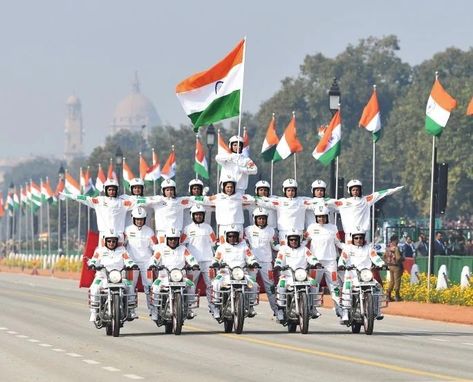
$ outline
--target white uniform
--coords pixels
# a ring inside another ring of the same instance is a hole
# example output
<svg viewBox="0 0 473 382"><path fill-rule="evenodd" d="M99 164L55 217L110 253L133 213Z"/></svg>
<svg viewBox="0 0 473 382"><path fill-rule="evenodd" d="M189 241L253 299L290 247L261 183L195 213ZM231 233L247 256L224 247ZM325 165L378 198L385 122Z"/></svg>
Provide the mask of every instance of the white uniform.
<svg viewBox="0 0 473 382"><path fill-rule="evenodd" d="M267 225L272 228L277 229L277 214L276 210L272 209L267 210L268 215L267 220ZM252 215L254 210L259 207L256 207L258 206L252 204L245 207L245 209L249 212L250 220L251 221L253 221Z"/></svg>
<svg viewBox="0 0 473 382"><path fill-rule="evenodd" d="M88 261L88 265L102 266L109 271L114 270L121 270L125 267L131 267L135 264L123 247L118 247L114 250L111 250L106 247L97 247L92 258ZM105 270L100 270L96 272L95 277L89 289L90 301L91 305L98 306L100 302L100 290L107 285L107 278ZM137 300L135 290L132 286L131 281L125 279L123 280L126 287L126 294L130 294L128 301L129 305L136 305ZM91 308L91 313L95 313L97 309Z"/></svg>
<svg viewBox="0 0 473 382"><path fill-rule="evenodd" d="M305 222L305 213L308 208L310 208L310 199L305 197L297 197L293 198L281 197L272 197L268 198L264 197L256 200L256 204L261 207L264 207L276 210L277 214L277 220L279 235L279 241L281 244L285 244L285 237L288 231L295 229L299 231L303 231Z"/></svg>
<svg viewBox="0 0 473 382"><path fill-rule="evenodd" d="M353 265L359 270L366 268L370 269L372 264L380 267L385 265L384 261L379 257L374 249L369 243L361 247L350 244L345 246L338 261L338 265L347 267ZM342 293L342 307L344 311L348 310L351 306L351 289L353 285L359 285L359 282L356 270L352 270L348 271L345 271ZM378 315L380 310L378 301Z"/></svg>
<svg viewBox="0 0 473 382"><path fill-rule="evenodd" d="M134 195L123 194L119 197L124 200L130 200L134 201L141 200L145 200L145 197ZM153 210L151 207L141 207L146 210L147 214L146 225L151 227L150 223L152 223L151 218ZM131 211L127 211L125 219L125 227L129 227L128 226L133 224L133 220L131 216Z"/></svg>
<svg viewBox="0 0 473 382"><path fill-rule="evenodd" d="M153 254L153 248L157 243L157 239L152 229L147 226L138 227L133 224L126 227L125 231L126 247L131 258L139 267L141 269L133 271L133 289L135 290L138 280L138 275L140 274L147 300L148 308L150 307L149 295L149 291L151 284L147 277L147 270L150 259Z"/></svg>
<svg viewBox="0 0 473 382"><path fill-rule="evenodd" d="M323 224L313 223L308 227L305 235L310 241L310 250L315 255L325 269L317 270L316 282L319 286L324 275L326 283L330 290L331 296L337 307L340 299L340 287L338 279L337 266L337 260L338 254L337 247L342 248L342 246L337 236L337 227L333 224Z"/></svg>
<svg viewBox="0 0 473 382"><path fill-rule="evenodd" d="M270 306L274 313L277 313L277 309L274 283L272 275L272 259L273 261L272 251L278 249L277 242L277 238L273 227L267 226L264 228L259 228L256 224L245 228L245 238L254 256L261 267L260 272L268 298ZM255 281L259 270L250 270L249 273Z"/></svg>
<svg viewBox="0 0 473 382"><path fill-rule="evenodd" d="M403 186L393 188L376 192L368 196L343 198L338 200L327 201L327 206L334 208L340 213L343 227L345 234L348 235L348 240L351 241L351 233L357 230L368 232L370 228L370 208L372 205L386 196L391 195L401 190Z"/></svg>
<svg viewBox="0 0 473 382"><path fill-rule="evenodd" d="M190 224L193 223L192 217L190 213L190 208L192 207L188 207L184 209L183 220L183 227L185 227ZM205 212L204 224L205 223L211 225L211 214L213 213L214 209L214 208L208 206L204 206Z"/></svg>
<svg viewBox="0 0 473 382"><path fill-rule="evenodd" d="M221 263L225 263L230 267L243 267L246 265L250 265L256 262L256 260L251 251L245 242L243 241L235 245L232 245L228 243L221 244L217 249L215 254L214 261ZM219 293L221 289L230 279L230 275L228 269L221 269L216 277L212 280L212 288L215 293ZM255 280L245 271L245 277L248 282L247 286L249 291L254 293L258 293L258 286Z"/></svg>
<svg viewBox="0 0 473 382"><path fill-rule="evenodd" d="M183 228L182 243L187 245L187 248L194 257L200 266L200 270L196 271L193 271L193 279L195 284L197 286L201 273L204 279L206 287L206 293L209 304L210 302L210 296L211 280L209 274L209 268L212 262L213 256L213 246L217 244L217 238L211 226L205 223L200 224L192 223Z"/></svg>
<svg viewBox="0 0 473 382"><path fill-rule="evenodd" d="M251 159L241 154L233 153L222 153L216 155L216 162L221 165L220 183L229 177L235 178L237 182L236 187L236 193L244 194L247 188L249 175L253 175L257 174L257 166Z"/></svg>
<svg viewBox="0 0 473 382"><path fill-rule="evenodd" d="M191 254L186 247L181 245L173 249L164 243L156 245L154 253L150 260L148 266L157 266L161 265L166 267L170 270L176 268L181 269L185 267L186 263L191 266L198 265L195 259ZM160 270L158 276L152 286L152 293L155 294L159 292L162 287L169 286L169 280L167 270ZM183 270L183 279L186 283L186 293L191 294L195 294L195 284L186 277L186 272ZM152 308L152 319L157 320L157 314L156 310Z"/></svg>
<svg viewBox="0 0 473 382"><path fill-rule="evenodd" d="M294 269L301 268L306 269L308 265L315 265L319 262L317 258L309 249L304 246L300 246L297 248L292 248L287 245L282 245L279 250L275 263L275 266L283 267L287 265ZM293 281L291 269L281 272L277 288L278 294L285 294L288 285L292 285ZM316 293L316 280L309 278L311 282L311 292Z"/></svg>
<svg viewBox="0 0 473 382"><path fill-rule="evenodd" d="M305 226L307 227L311 224L316 223L314 211L318 211L321 206L326 206L329 210L328 218L328 222L332 224L336 224L335 218L336 212L335 208L328 205L329 202L333 205L336 199L327 198L323 197L319 198L315 197L310 200L311 204L306 212L305 221Z"/></svg>
<svg viewBox="0 0 473 382"><path fill-rule="evenodd" d="M131 211L136 206L144 203L144 198L133 200L127 200L117 197L98 196L94 197L82 195L72 196L73 195L63 194L68 197L77 201L95 210L97 218L97 224L100 235L100 239L112 231L119 235L120 240L122 240L125 227L125 220L127 211Z"/></svg>

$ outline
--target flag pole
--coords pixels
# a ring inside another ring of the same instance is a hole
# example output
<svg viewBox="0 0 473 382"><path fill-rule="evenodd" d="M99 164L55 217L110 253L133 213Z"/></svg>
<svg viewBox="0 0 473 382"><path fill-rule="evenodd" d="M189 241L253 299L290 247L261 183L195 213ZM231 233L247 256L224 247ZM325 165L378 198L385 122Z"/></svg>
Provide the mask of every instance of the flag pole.
<svg viewBox="0 0 473 382"><path fill-rule="evenodd" d="M293 157L294 171L294 179L297 181L297 153L294 153Z"/></svg>
<svg viewBox="0 0 473 382"><path fill-rule="evenodd" d="M24 228L25 233L24 233L26 246L25 251L27 254L29 250L29 245L28 238L29 240L28 227L28 206L25 202L25 206L24 210L25 214ZM27 185L25 185L25 193L27 196ZM26 200L27 202L27 199Z"/></svg>
<svg viewBox="0 0 473 382"><path fill-rule="evenodd" d="M81 231L81 203L77 203L78 207L78 215L77 234L77 239L79 246L81 241L80 235ZM85 193L85 186L86 188L85 181L85 176L82 171L82 167L80 167L80 170L79 175L80 173L79 185L81 194ZM83 184L81 184L82 179L84 179L84 180Z"/></svg>
<svg viewBox="0 0 473 382"><path fill-rule="evenodd" d="M196 135L196 147L195 152L197 152L197 147L198 139L199 135L197 133ZM195 172L195 178L198 179L198 174L199 173ZM195 162L195 159L194 160Z"/></svg>
<svg viewBox="0 0 473 382"><path fill-rule="evenodd" d="M39 238L40 256L42 256L43 255L42 248L41 236L43 229L43 211L42 194L41 192L43 185L42 179L40 177L40 211L38 228L39 234L38 238Z"/></svg>
<svg viewBox="0 0 473 382"><path fill-rule="evenodd" d="M241 136L241 129L242 111L243 107L242 109L243 91L244 87L243 85L240 91L240 109L238 125L238 136ZM246 45L247 43L246 36L244 37L243 54L242 60L243 64L243 69L245 65L246 51ZM243 70L243 80L244 78L244 68Z"/></svg>
<svg viewBox="0 0 473 382"><path fill-rule="evenodd" d="M19 200L20 202L18 212L18 222L19 220L18 227L18 245L19 253L21 253L22 234L22 222L21 213L22 215L21 206L21 200ZM22 189L20 185L20 198L22 195Z"/></svg>
<svg viewBox="0 0 473 382"><path fill-rule="evenodd" d="M68 255L69 253L69 240L68 235L69 229L68 212L68 198L66 198L65 203L65 220L66 218L65 225L65 243L66 247L65 250L65 254Z"/></svg>
<svg viewBox="0 0 473 382"><path fill-rule="evenodd" d="M57 248L58 254L61 247L61 202L60 195L58 195L58 213L57 220L58 224L57 235L57 243L58 241ZM58 180L61 181L61 179Z"/></svg>
<svg viewBox="0 0 473 382"><path fill-rule="evenodd" d="M372 192L374 195L375 191L375 179L376 159L376 144L374 139L373 138L372 147ZM372 243L374 243L375 233L376 228L375 225L375 204L373 204L372 207L372 220L371 239Z"/></svg>
<svg viewBox="0 0 473 382"><path fill-rule="evenodd" d="M34 238L35 240L34 231L34 222L33 203L34 205L32 196L31 198L30 205L30 215L31 233L32 247L31 245L32 250L32 254L34 255L35 249ZM32 187L30 180L30 191Z"/></svg>
<svg viewBox="0 0 473 382"><path fill-rule="evenodd" d="M270 176L270 196L274 195L273 194L273 179L274 165L274 161L272 160L271 159Z"/></svg>
<svg viewBox="0 0 473 382"><path fill-rule="evenodd" d="M432 150L431 173L430 204L429 227L429 245L427 273L427 303L430 299L430 289L431 287L430 282L430 277L433 264L432 265L434 242L435 216L435 199L434 190L435 175L436 153L436 138L434 135L432 138Z"/></svg>
<svg viewBox="0 0 473 382"><path fill-rule="evenodd" d="M47 212L47 222L48 240L48 255L51 255L51 242L50 238L51 234L50 225L50 208L49 201L46 206Z"/></svg>
<svg viewBox="0 0 473 382"><path fill-rule="evenodd" d="M339 169L339 156L336 157L335 175L335 199L338 199L338 189Z"/></svg>
<svg viewBox="0 0 473 382"><path fill-rule="evenodd" d="M156 195L156 179L153 179L153 195ZM155 164L154 161L155 154L154 156L154 152L155 150L153 146L152 151L152 166L156 165Z"/></svg>

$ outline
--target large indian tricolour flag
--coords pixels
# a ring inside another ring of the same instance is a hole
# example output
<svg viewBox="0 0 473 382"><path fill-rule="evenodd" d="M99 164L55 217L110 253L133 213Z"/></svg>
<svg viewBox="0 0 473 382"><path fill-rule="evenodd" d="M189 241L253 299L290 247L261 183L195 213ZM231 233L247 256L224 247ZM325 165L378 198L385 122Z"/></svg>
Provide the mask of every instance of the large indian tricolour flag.
<svg viewBox="0 0 473 382"><path fill-rule="evenodd" d="M381 121L380 110L377 96L376 87L374 86L372 94L369 100L364 109L361 117L359 122L359 126L364 128L372 133L374 143L377 142L380 137L381 131Z"/></svg>
<svg viewBox="0 0 473 382"><path fill-rule="evenodd" d="M429 97L426 109L426 113L425 130L431 135L436 136L440 136L448 121L451 111L455 108L457 104L456 100L447 93L437 78L436 78Z"/></svg>
<svg viewBox="0 0 473 382"><path fill-rule="evenodd" d="M194 126L194 130L197 132L200 126L206 125L239 115L240 111L241 91L242 93L244 74L244 65L245 39L243 39L237 45L227 56L208 70L197 73L179 83L176 87L177 96L185 112Z"/></svg>
<svg viewBox="0 0 473 382"><path fill-rule="evenodd" d="M297 136L296 121L295 114L294 112L290 122L286 128L283 135L279 141L274 152L273 161L276 162L287 158L291 155L302 151L303 147L299 140Z"/></svg>
<svg viewBox="0 0 473 382"><path fill-rule="evenodd" d="M327 165L333 160L340 154L341 144L341 123L340 110L338 110L333 117L329 125L325 131L321 139L315 148L312 154L315 159L320 161L323 165Z"/></svg>

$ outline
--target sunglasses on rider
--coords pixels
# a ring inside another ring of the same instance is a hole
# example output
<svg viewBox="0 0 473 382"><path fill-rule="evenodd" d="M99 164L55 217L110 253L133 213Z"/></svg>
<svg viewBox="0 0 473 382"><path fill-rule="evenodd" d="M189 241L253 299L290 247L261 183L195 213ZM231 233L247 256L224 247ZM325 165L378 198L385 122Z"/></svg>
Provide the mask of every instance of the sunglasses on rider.
<svg viewBox="0 0 473 382"><path fill-rule="evenodd" d="M168 237L167 240L170 240L175 241L180 239L177 237Z"/></svg>
<svg viewBox="0 0 473 382"><path fill-rule="evenodd" d="M105 242L109 243L112 242L116 242L119 240L117 239L105 239Z"/></svg>
<svg viewBox="0 0 473 382"><path fill-rule="evenodd" d="M287 241L297 241L300 239L296 237L292 237L287 239L289 240Z"/></svg>
<svg viewBox="0 0 473 382"><path fill-rule="evenodd" d="M362 236L353 236L352 239L355 240L361 240L365 238Z"/></svg>

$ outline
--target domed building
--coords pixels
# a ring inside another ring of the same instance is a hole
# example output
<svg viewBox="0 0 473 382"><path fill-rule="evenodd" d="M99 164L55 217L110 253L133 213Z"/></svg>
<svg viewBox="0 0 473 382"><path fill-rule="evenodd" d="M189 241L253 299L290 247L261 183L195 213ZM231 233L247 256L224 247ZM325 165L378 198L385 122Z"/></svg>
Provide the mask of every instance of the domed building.
<svg viewBox="0 0 473 382"><path fill-rule="evenodd" d="M132 86L132 92L120 102L118 104L115 110L112 123L111 124L111 134L113 135L122 130L128 130L134 132L140 132L146 136L149 129L161 124L160 118L154 106L150 100L140 92L140 86L137 74L135 72L135 77Z"/></svg>

